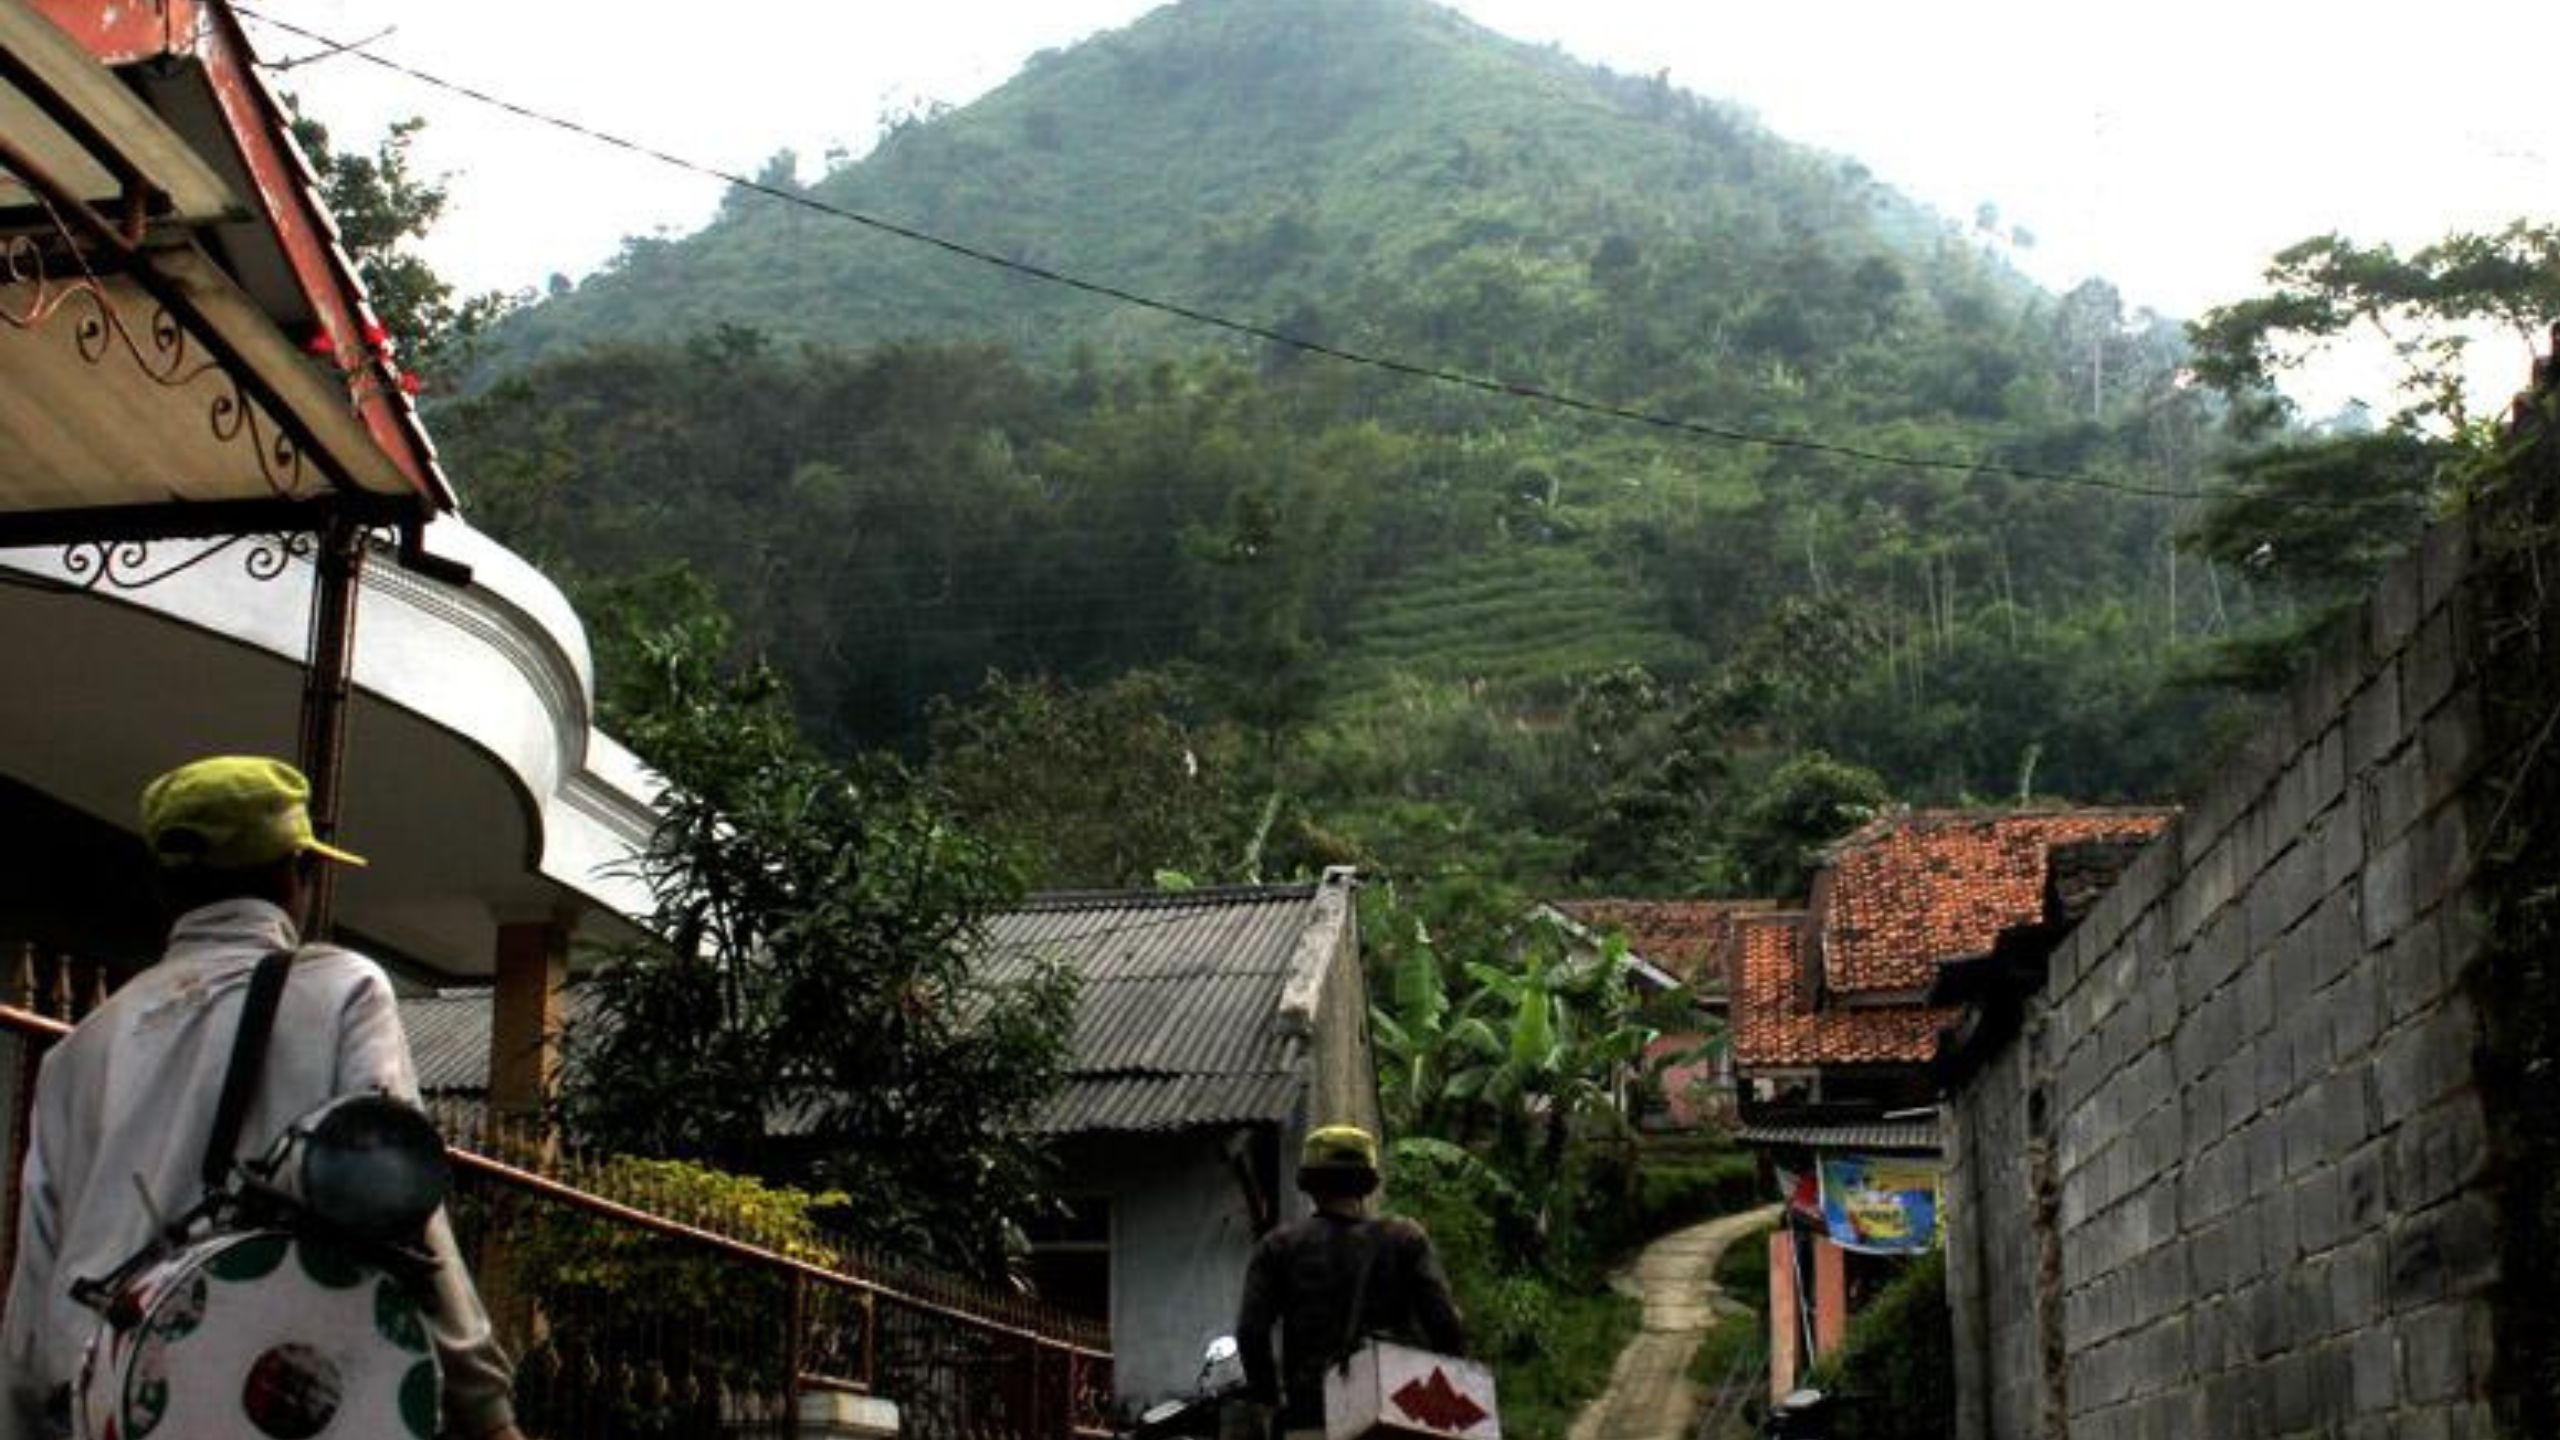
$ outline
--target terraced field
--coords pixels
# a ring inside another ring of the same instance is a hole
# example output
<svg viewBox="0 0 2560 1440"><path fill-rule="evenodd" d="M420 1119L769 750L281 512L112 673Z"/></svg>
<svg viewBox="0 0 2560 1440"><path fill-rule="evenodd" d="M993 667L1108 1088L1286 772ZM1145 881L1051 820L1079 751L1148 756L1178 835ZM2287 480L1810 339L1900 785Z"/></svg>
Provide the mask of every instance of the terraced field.
<svg viewBox="0 0 2560 1440"><path fill-rule="evenodd" d="M1638 583L1582 546L1523 547L1417 570L1352 623L1344 647L1339 695L1346 709L1366 709L1415 682L1464 685L1485 695L1527 703L1564 698L1578 678L1635 663L1666 677L1692 675L1703 662L1698 647L1671 631L1656 615L1654 603Z"/></svg>

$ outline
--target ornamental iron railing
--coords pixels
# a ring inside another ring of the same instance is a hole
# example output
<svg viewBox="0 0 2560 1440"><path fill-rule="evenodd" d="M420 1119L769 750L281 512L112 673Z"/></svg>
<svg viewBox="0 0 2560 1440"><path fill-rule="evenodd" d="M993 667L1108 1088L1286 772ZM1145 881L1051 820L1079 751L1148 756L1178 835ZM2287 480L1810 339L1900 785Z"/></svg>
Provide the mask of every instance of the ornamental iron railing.
<svg viewBox="0 0 2560 1440"><path fill-rule="evenodd" d="M676 1167L576 1153L536 1126L469 1117L450 1153L457 1179L448 1214L502 1339L517 1362L517 1403L524 1430L539 1440L682 1440L875 1434L859 1419L867 1402L894 1404L898 1435L925 1440L1070 1440L1111 1435L1112 1357L1100 1326L995 1288L896 1264L798 1219L724 1196ZM13 1246L28 1117L40 1055L107 987L79 963L28 955L0 1007L0 1134L9 1162L0 1246Z"/></svg>

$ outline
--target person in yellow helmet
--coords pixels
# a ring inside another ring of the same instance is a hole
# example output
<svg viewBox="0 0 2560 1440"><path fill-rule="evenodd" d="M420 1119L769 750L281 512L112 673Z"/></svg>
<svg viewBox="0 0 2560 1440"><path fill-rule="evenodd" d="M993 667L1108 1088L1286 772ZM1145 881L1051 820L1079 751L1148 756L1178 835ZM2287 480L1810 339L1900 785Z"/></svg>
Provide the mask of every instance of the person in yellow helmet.
<svg viewBox="0 0 2560 1440"><path fill-rule="evenodd" d="M146 1243L162 1217L183 1214L202 1194L199 1171L252 973L266 954L292 955L256 1089L239 1130L239 1155L258 1156L291 1121L342 1095L378 1090L415 1103L416 1077L390 983L376 962L343 948L301 941L309 882L317 864L363 866L363 858L318 839L308 819L309 783L293 766L261 756L222 756L196 761L154 779L141 796L141 824L173 922L166 951L45 1054L35 1092L0 1355L0 1440L69 1434L69 1391L97 1318L71 1296L76 1281L106 1274ZM441 1212L436 1214L426 1237L437 1260L429 1337L443 1362L446 1433L474 1440L520 1440L511 1405L512 1373Z"/></svg>
<svg viewBox="0 0 2560 1440"><path fill-rule="evenodd" d="M1368 1217L1367 1202L1381 1182L1377 1138L1354 1125L1328 1125L1307 1134L1296 1181L1315 1203L1315 1213L1264 1236L1249 1261L1236 1331L1250 1400L1276 1416L1290 1440L1323 1434L1323 1370L1372 1336L1396 1338L1448 1355L1465 1355L1464 1328L1444 1270L1426 1231L1410 1219ZM1281 1353L1275 1365L1270 1342L1276 1324Z"/></svg>

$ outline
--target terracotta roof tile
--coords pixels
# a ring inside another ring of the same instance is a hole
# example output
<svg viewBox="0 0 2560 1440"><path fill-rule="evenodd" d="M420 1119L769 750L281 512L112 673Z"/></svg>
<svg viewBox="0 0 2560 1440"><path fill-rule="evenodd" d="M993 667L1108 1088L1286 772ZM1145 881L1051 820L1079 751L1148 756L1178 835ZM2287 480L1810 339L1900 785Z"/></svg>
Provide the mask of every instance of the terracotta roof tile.
<svg viewBox="0 0 2560 1440"><path fill-rule="evenodd" d="M1777 902L1768 899L1716 900L1581 899L1556 901L1552 908L1588 930L1620 932L1634 955L1670 973L1698 991L1721 994L1725 987L1729 956L1740 917L1774 912Z"/></svg>
<svg viewBox="0 0 2560 1440"><path fill-rule="evenodd" d="M2036 920L2042 912L2049 851L2061 844L2148 839L2164 828L2174 811L2075 809L2013 812L1941 811L1902 812L1881 818L1833 846L1822 913L1823 981L1832 992L1920 990L1930 985L1941 962L1987 952L2001 929Z"/></svg>
<svg viewBox="0 0 2560 1440"><path fill-rule="evenodd" d="M1731 1002L1734 1063L1742 1067L1925 1063L1934 1055L1938 1032L1957 1018L1958 1009L1915 1006L1849 1008L1834 1004L1814 1012L1799 1008L1798 976L1806 959L1804 940L1806 917L1797 913L1745 917L1739 921L1738 982Z"/></svg>

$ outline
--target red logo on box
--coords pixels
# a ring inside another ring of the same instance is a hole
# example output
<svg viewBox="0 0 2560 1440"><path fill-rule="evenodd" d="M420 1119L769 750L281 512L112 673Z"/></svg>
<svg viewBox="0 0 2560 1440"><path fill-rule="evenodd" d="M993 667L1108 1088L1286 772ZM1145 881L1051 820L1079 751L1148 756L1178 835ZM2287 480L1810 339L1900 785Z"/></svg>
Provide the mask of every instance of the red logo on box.
<svg viewBox="0 0 2560 1440"><path fill-rule="evenodd" d="M1439 1430L1464 1431L1490 1414L1451 1384L1444 1370L1435 1366L1427 1381L1410 1381L1391 1396L1400 1411L1423 1424Z"/></svg>

